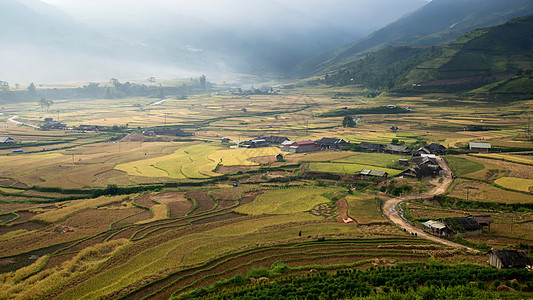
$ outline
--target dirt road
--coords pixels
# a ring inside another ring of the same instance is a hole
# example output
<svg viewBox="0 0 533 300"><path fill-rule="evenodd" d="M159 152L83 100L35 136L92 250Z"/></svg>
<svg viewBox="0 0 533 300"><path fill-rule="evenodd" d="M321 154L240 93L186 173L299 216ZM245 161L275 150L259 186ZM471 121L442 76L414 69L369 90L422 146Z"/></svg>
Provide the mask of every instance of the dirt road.
<svg viewBox="0 0 533 300"><path fill-rule="evenodd" d="M40 127L32 124L26 123L25 123L15 120L19 116L15 115L6 120L6 122L11 123L17 125L24 125L38 129Z"/></svg>
<svg viewBox="0 0 533 300"><path fill-rule="evenodd" d="M418 199L431 198L435 195L443 194L446 190L453 180L451 171L445 161L441 157L437 157L438 162L442 170L441 172L441 176L431 182L436 186L431 190L422 194L412 196L400 197L386 200L383 206L383 212L389 220L401 228L412 232L416 232L418 237L424 238L436 242L461 250L464 250L472 252L479 252L472 248L452 242L448 240L442 239L427 233L410 225L403 217L398 205L405 200ZM442 182L438 182L440 178L443 178Z"/></svg>

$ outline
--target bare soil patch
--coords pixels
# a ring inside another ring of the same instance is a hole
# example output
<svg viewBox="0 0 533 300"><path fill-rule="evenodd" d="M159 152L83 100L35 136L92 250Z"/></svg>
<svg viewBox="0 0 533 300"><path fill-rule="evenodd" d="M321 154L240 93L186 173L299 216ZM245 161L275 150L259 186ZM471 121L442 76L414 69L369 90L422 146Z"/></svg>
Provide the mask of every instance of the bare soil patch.
<svg viewBox="0 0 533 300"><path fill-rule="evenodd" d="M251 161L260 164L266 164L271 163L276 161L276 157L274 156L264 156L260 157L255 157L248 159Z"/></svg>
<svg viewBox="0 0 533 300"><path fill-rule="evenodd" d="M12 186L17 182L13 180L8 178L0 178L0 186L5 187L10 187Z"/></svg>
<svg viewBox="0 0 533 300"><path fill-rule="evenodd" d="M154 195L147 193L145 193L134 200L134 203L142 207L149 208L150 208L156 205L157 203L156 204L153 200L152 202L152 196Z"/></svg>
<svg viewBox="0 0 533 300"><path fill-rule="evenodd" d="M194 191L192 192L188 192L187 195L197 201L198 206L194 211L193 213L197 213L199 212L211 210L214 207L215 203L213 199L209 196L207 191Z"/></svg>
<svg viewBox="0 0 533 300"><path fill-rule="evenodd" d="M184 197L184 192L168 192L166 193L162 193L155 195L151 197L154 201L167 205L170 211L170 218L175 218L184 216L192 209L193 205L188 199Z"/></svg>
<svg viewBox="0 0 533 300"><path fill-rule="evenodd" d="M38 215L35 213L33 213L29 211L18 211L16 212L19 216L20 217L11 222L10 223L20 223L28 221L34 217L32 216ZM8 224L9 225L9 222Z"/></svg>
<svg viewBox="0 0 533 300"><path fill-rule="evenodd" d="M42 224L31 222L23 222L25 223L20 223L9 226L0 226L0 235L2 235L13 231L20 230L25 230L30 231L39 230L45 228L46 226Z"/></svg>

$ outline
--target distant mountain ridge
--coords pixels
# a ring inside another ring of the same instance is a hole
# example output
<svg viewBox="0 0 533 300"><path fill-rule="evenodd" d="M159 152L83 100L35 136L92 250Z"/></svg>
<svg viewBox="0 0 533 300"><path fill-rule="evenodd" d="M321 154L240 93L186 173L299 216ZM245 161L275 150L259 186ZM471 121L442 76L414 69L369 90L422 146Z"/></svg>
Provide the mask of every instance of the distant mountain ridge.
<svg viewBox="0 0 533 300"><path fill-rule="evenodd" d="M345 68L325 77L326 84L341 85L359 84L367 88L381 91L408 87L417 90L432 86L439 86L451 89L456 85L464 89L472 89L517 75L531 76L533 72L533 15L511 20L501 25L471 31L449 44L431 47L388 47L375 52Z"/></svg>
<svg viewBox="0 0 533 300"><path fill-rule="evenodd" d="M305 62L297 69L298 73L308 75L324 74L348 66L371 52L390 46L416 46L423 47L439 45L451 42L460 36L472 30L501 24L513 18L533 14L533 1L529 0L433 0L425 6L393 23L375 32L364 38L324 53Z"/></svg>

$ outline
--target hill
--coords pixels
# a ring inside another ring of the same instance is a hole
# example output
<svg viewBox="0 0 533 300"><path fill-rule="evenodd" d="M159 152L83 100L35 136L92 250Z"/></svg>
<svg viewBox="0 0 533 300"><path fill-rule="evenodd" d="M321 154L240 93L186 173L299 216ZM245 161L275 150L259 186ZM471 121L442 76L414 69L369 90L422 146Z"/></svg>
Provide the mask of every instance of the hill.
<svg viewBox="0 0 533 300"><path fill-rule="evenodd" d="M524 16L533 13L533 2L526 0L495 0L491 1L479 0L433 0L423 7L364 38L332 50L305 62L297 71L303 74L324 74L350 65L371 52L390 46L407 46L424 47L440 45L451 42L467 32L477 29L501 24L513 18Z"/></svg>
<svg viewBox="0 0 533 300"><path fill-rule="evenodd" d="M511 77L516 74L528 76L533 68L532 52L533 46L533 15L514 19L502 25L473 31L468 33L451 43L442 46L422 48L418 47L390 47L377 51L358 61L351 66L326 77L326 83L336 85L359 84L370 89L383 90L406 87L424 89L431 86L457 86L463 89L470 89Z"/></svg>

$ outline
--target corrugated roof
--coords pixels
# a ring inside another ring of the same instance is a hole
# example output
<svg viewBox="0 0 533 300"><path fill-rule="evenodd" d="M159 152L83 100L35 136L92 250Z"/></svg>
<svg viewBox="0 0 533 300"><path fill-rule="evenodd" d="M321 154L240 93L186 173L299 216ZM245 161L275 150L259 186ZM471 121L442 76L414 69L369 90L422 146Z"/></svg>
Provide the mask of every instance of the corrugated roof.
<svg viewBox="0 0 533 300"><path fill-rule="evenodd" d="M422 223L424 225L430 228L441 229L443 229L447 226L441 222L433 220L429 220L429 221Z"/></svg>
<svg viewBox="0 0 533 300"><path fill-rule="evenodd" d="M489 149L491 148L491 144L489 143L482 143L470 142L469 145L470 148L476 148Z"/></svg>
<svg viewBox="0 0 533 300"><path fill-rule="evenodd" d="M360 175L365 175L381 177L385 176L386 172L377 171L373 170L365 169L363 169L360 171Z"/></svg>

